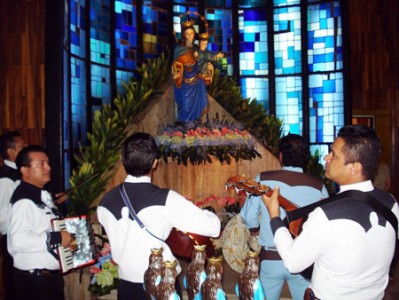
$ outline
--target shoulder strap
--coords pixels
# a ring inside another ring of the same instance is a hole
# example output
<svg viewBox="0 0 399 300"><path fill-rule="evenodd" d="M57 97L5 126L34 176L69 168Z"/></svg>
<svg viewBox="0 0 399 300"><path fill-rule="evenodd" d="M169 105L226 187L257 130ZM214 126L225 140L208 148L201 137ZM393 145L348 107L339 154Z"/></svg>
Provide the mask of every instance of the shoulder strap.
<svg viewBox="0 0 399 300"><path fill-rule="evenodd" d="M146 227L138 217L133 207L125 190L123 183L121 183L119 187L119 190L124 202L128 208L131 215L133 219L137 222L141 229L146 230L150 235L159 240L163 242L165 241L155 235L146 228Z"/></svg>
<svg viewBox="0 0 399 300"><path fill-rule="evenodd" d="M306 216L316 208L329 203L345 198L354 198L366 203L374 210L385 218L393 227L395 231L397 237L398 231L398 220L392 211L387 207L368 193L355 190L349 190L331 197L325 200L320 201L297 209L286 213L288 223L289 223L295 220Z"/></svg>

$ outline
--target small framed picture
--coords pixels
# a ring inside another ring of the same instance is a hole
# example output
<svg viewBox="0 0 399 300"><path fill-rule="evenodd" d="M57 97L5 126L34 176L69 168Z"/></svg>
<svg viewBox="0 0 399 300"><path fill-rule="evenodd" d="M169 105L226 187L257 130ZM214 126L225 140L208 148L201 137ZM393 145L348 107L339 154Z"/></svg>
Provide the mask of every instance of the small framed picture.
<svg viewBox="0 0 399 300"><path fill-rule="evenodd" d="M375 129L375 116L373 115L353 115L352 118L352 125L365 125Z"/></svg>

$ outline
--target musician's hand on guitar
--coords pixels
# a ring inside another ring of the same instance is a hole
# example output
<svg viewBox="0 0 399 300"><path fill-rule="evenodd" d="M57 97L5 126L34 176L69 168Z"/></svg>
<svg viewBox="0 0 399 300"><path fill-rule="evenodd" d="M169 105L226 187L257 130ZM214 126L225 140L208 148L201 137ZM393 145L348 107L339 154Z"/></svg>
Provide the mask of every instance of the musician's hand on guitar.
<svg viewBox="0 0 399 300"><path fill-rule="evenodd" d="M267 208L271 219L275 217L280 217L280 213L279 206L280 206L278 198L279 192L279 187L276 187L273 192L271 196L269 197L265 194L262 195L262 200L264 204L265 204Z"/></svg>
<svg viewBox="0 0 399 300"><path fill-rule="evenodd" d="M70 247L70 246L74 239L73 238L72 234L66 231L60 231L61 235L61 245L64 247Z"/></svg>

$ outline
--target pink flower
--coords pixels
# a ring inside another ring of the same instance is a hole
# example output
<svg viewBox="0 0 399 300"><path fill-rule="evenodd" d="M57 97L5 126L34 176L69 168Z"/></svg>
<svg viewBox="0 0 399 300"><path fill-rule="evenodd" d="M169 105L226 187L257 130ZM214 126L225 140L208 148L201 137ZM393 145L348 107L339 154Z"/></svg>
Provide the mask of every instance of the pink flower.
<svg viewBox="0 0 399 300"><path fill-rule="evenodd" d="M179 131L173 131L172 134L172 136L177 136L183 138L183 133Z"/></svg>
<svg viewBox="0 0 399 300"><path fill-rule="evenodd" d="M220 205L224 207L227 205L227 198L225 197L219 197L221 198L217 198L219 199L217 200Z"/></svg>
<svg viewBox="0 0 399 300"><path fill-rule="evenodd" d="M227 197L227 201L226 199L228 205L234 205L236 203L236 199L232 197Z"/></svg>
<svg viewBox="0 0 399 300"><path fill-rule="evenodd" d="M191 129L187 131L186 136L196 136L197 134L197 132L192 129Z"/></svg>
<svg viewBox="0 0 399 300"><path fill-rule="evenodd" d="M220 130L218 129L213 129L212 132L214 136L218 137L222 135Z"/></svg>
<svg viewBox="0 0 399 300"><path fill-rule="evenodd" d="M204 205L204 201L198 201L194 203L196 204L195 205L198 207L202 208Z"/></svg>

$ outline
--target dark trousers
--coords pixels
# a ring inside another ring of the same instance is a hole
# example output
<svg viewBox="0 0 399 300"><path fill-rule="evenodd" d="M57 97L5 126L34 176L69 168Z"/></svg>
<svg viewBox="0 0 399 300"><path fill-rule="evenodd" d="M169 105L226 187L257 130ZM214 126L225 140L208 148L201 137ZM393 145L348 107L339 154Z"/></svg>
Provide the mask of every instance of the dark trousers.
<svg viewBox="0 0 399 300"><path fill-rule="evenodd" d="M7 235L4 235L1 237L0 246L2 257L2 274L3 278L4 296L3 300L12 300L16 299L13 277L13 259L11 255L9 253L7 249Z"/></svg>
<svg viewBox="0 0 399 300"><path fill-rule="evenodd" d="M17 295L16 299L23 300L29 299L36 300L64 300L64 282L61 273L43 275L39 275L31 274L28 272L19 270L14 268L14 282L16 290Z"/></svg>

